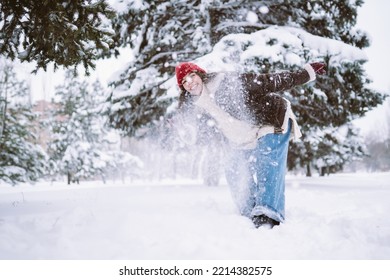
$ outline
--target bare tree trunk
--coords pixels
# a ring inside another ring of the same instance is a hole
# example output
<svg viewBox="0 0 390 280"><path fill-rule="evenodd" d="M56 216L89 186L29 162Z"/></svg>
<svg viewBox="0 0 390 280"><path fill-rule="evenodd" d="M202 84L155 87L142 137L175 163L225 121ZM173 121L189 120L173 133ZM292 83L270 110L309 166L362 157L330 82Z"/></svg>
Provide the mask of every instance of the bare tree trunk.
<svg viewBox="0 0 390 280"><path fill-rule="evenodd" d="M311 170L310 163L307 163L306 168L306 175L307 177L311 177L312 175Z"/></svg>

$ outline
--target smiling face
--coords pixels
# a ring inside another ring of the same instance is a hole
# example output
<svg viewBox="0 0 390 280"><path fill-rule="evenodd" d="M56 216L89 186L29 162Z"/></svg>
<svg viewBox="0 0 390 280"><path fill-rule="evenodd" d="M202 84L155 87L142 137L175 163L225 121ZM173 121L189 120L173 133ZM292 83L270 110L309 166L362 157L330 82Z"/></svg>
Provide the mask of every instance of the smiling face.
<svg viewBox="0 0 390 280"><path fill-rule="evenodd" d="M186 91L187 91L192 95L200 95L202 91L203 87L203 82L201 78L196 72L192 72L185 76L183 79L182 85Z"/></svg>

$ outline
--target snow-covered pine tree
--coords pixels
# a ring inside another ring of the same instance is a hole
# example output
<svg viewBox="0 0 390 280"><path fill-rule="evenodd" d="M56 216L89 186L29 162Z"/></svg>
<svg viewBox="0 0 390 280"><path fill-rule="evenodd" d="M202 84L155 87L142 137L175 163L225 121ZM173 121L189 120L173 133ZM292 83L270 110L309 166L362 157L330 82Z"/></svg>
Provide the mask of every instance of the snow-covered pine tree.
<svg viewBox="0 0 390 280"><path fill-rule="evenodd" d="M302 142L296 143L298 149L292 150L291 154L297 151L299 152L303 150L306 152L305 154L292 156L288 159L288 166L292 168L300 165L300 162L291 162L295 160L299 161L302 157L311 164L305 164L307 176L311 176L312 172L311 168L314 167L322 177L326 174L334 173L343 170L343 167L348 163L360 158L367 156L367 149L363 137L359 134L359 130L351 123L349 123L340 127L333 128L319 129L310 132L308 136L309 142Z"/></svg>
<svg viewBox="0 0 390 280"><path fill-rule="evenodd" d="M116 20L114 28L117 34L117 44L123 47L129 46L134 52L135 59L130 62L118 81L114 83L115 89L109 100L112 104L110 115L110 121L113 127L121 129L131 135L140 128L153 124L166 114L167 110L178 94L174 76L174 66L181 61L196 60L209 70L234 70L264 73L300 68L305 63L321 60L328 64L328 74L318 78L317 82L284 93L291 102L303 131L303 144L292 144L292 157L290 167L305 166L316 160L316 151L312 152L313 144L309 133L318 129L335 128L346 124L382 103L384 95L369 88L370 81L363 69L366 58L360 50L370 45L368 38L364 32L356 28L357 9L364 3L360 0L320 1L237 1L233 0L199 1L145 1L140 2L128 1L128 10L122 11ZM326 141L331 145L339 145L335 142Z"/></svg>
<svg viewBox="0 0 390 280"><path fill-rule="evenodd" d="M385 111L385 118L381 119L377 118L375 124L368 133L365 138L369 155L370 156L364 159L364 165L368 172L383 171L390 171L390 99L387 99L385 103L381 109ZM377 128L380 127L380 129Z"/></svg>
<svg viewBox="0 0 390 280"><path fill-rule="evenodd" d="M98 55L102 55L109 50L111 44L113 32L107 28L109 23L108 19L114 16L114 12L110 9L104 0L73 0L51 1L27 1L1 0L0 5L0 54L12 59L30 62L35 61L38 68L45 69L50 62L54 62L55 69L59 66L69 67L82 64L88 73L90 68L95 68L94 61Z"/></svg>
<svg viewBox="0 0 390 280"><path fill-rule="evenodd" d="M139 128L152 125L159 120L160 116L164 116L168 107L173 103L175 96L167 96L167 88L161 86L171 79L176 62L190 58L201 56L212 50L207 29L209 25L208 9L202 9L203 4L198 1L152 1L148 0L140 2L128 2L128 10L119 13L114 25L117 35L117 41L118 46L130 47L133 51L136 58L121 75L121 79L113 83L116 88L109 100L114 105L110 113L110 123L115 128L120 129L129 135L134 135Z"/></svg>
<svg viewBox="0 0 390 280"><path fill-rule="evenodd" d="M53 162L56 167L56 173L68 176L68 184L80 181L78 180L98 176L105 181L106 171L110 166L112 159L108 152L108 147L109 141L105 137L107 133L105 126L102 104L106 97L105 92L99 82L94 83L92 89L88 87L87 81L81 81L70 71L66 71L64 84L56 88L56 97L59 99L52 123L52 140L49 144L49 153Z"/></svg>
<svg viewBox="0 0 390 280"><path fill-rule="evenodd" d="M1 112L0 123L1 127L0 132L0 181L14 185L21 182L34 182L46 174L48 165L48 156L37 142L37 138L34 129L37 123L36 115L32 111L32 107L29 101L29 89L24 81L19 81L11 64L5 64L2 68L0 74L0 104Z"/></svg>

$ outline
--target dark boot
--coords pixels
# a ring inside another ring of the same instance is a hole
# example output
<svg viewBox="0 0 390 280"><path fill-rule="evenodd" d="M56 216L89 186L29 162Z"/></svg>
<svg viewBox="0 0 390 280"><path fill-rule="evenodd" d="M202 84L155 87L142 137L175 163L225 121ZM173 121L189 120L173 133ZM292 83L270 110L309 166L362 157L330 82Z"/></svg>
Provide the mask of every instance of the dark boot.
<svg viewBox="0 0 390 280"><path fill-rule="evenodd" d="M265 215L260 215L258 216L254 216L252 217L252 221L254 224L256 228L262 227L263 226L267 227L272 228L276 225L278 225L281 223L277 221L270 218Z"/></svg>

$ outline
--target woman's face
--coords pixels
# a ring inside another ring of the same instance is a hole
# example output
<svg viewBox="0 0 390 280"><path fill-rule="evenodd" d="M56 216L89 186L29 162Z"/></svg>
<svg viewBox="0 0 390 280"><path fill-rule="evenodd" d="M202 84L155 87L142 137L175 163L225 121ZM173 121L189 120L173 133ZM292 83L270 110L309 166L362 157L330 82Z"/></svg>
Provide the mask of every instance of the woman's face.
<svg viewBox="0 0 390 280"><path fill-rule="evenodd" d="M201 95L201 94L203 87L203 82L199 75L198 76L195 72L191 72L193 73L190 73L184 77L182 84L185 90L189 92L192 95Z"/></svg>

